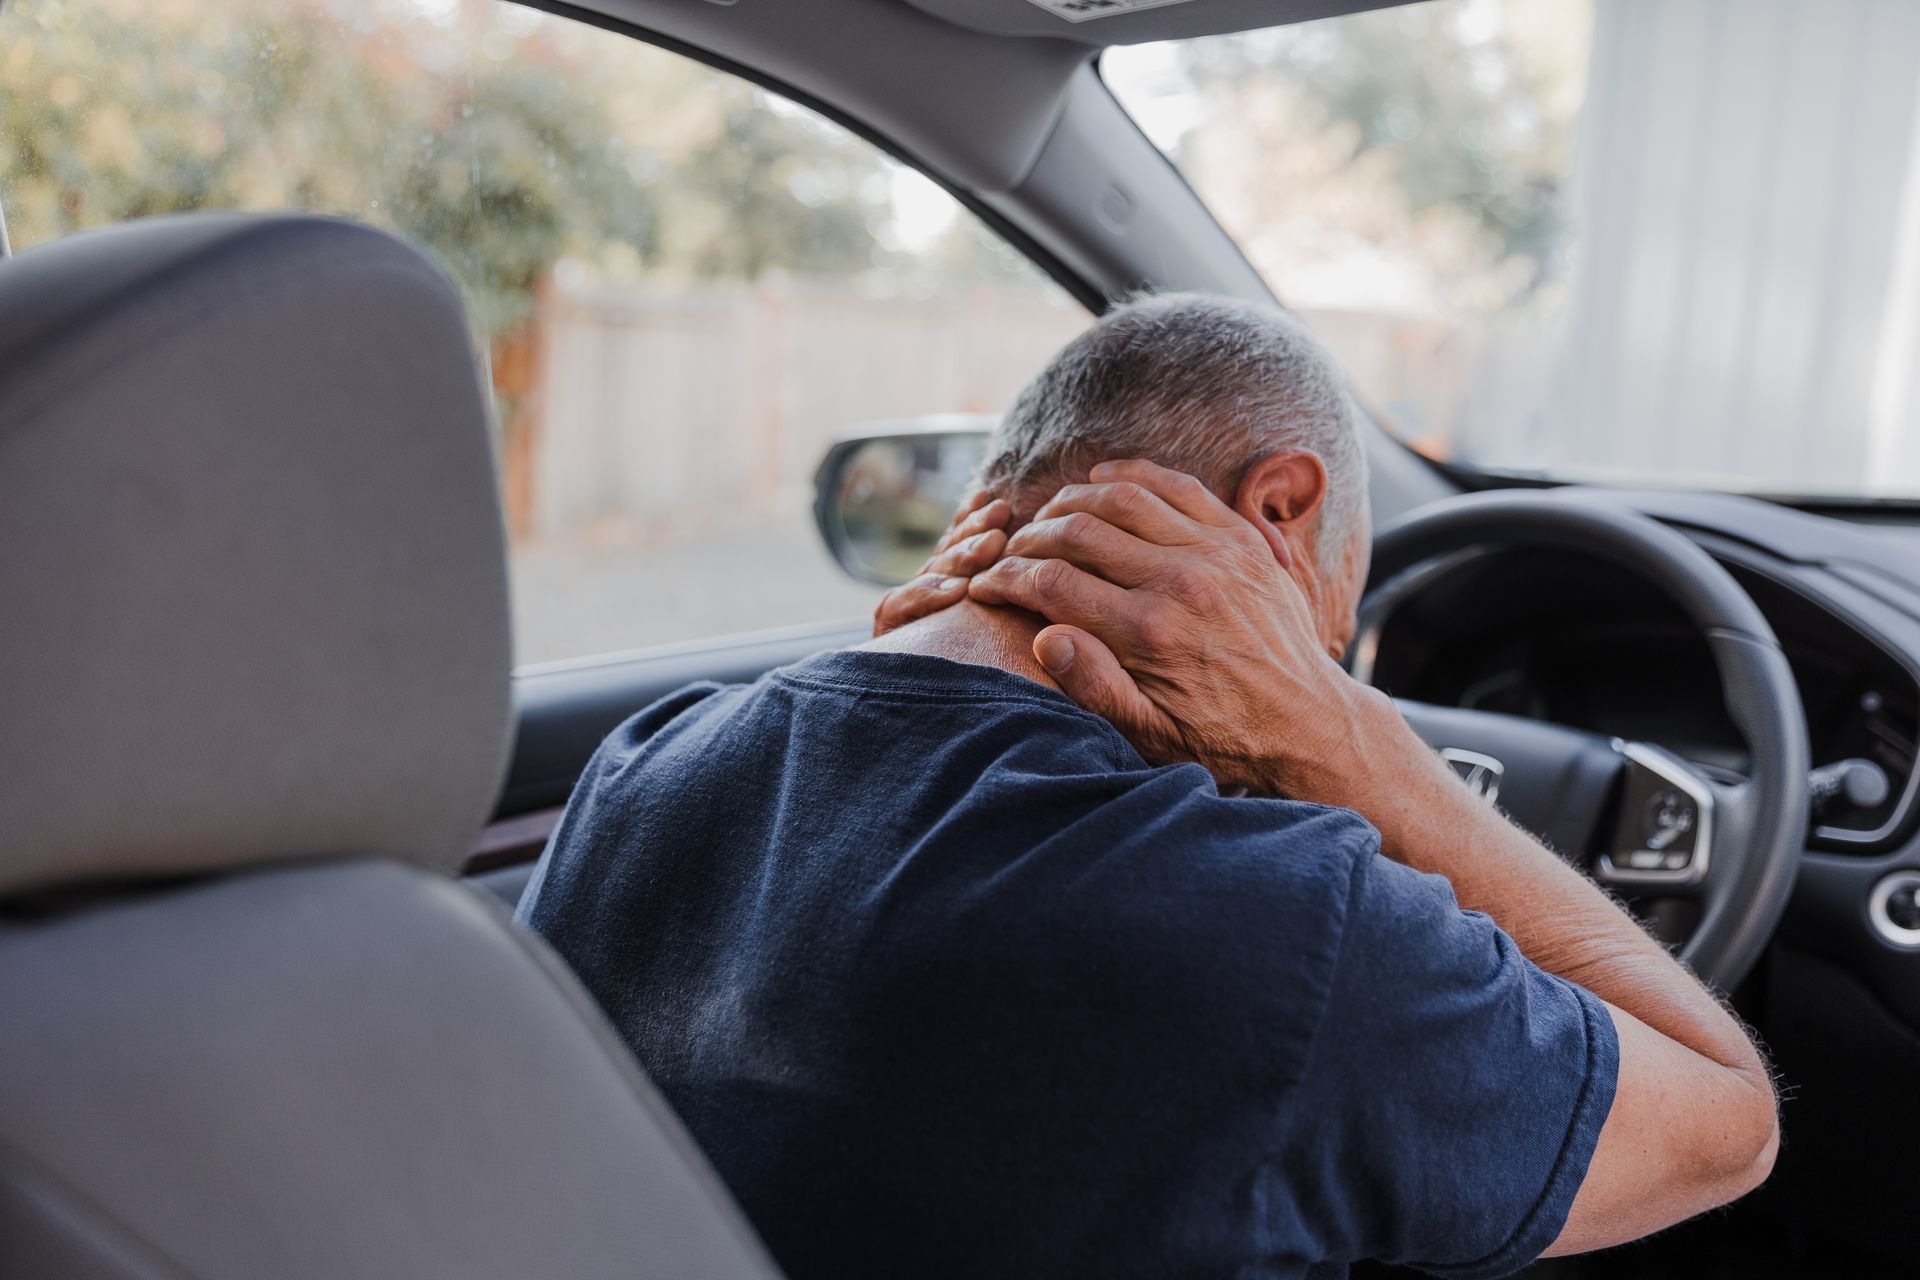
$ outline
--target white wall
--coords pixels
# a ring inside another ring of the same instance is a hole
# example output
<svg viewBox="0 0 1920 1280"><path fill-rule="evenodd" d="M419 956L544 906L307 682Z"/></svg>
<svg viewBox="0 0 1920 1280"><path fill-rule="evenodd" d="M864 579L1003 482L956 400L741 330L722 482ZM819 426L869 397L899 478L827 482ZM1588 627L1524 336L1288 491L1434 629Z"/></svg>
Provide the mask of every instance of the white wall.
<svg viewBox="0 0 1920 1280"><path fill-rule="evenodd" d="M1762 486L1803 492L1920 494L1920 38L1920 3L1915 0L1602 0L1596 5L1593 60L1571 201L1579 240L1562 329L1491 335L1487 359L1529 371L1532 392L1482 405L1464 452L1597 476L1641 476L1655 459L1676 483L1758 475Z"/></svg>

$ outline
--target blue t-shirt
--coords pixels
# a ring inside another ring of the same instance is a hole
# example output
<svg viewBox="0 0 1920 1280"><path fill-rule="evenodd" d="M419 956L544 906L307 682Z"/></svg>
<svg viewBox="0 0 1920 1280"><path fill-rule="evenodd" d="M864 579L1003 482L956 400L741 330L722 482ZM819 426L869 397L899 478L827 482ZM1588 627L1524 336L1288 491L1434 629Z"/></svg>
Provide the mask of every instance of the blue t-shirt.
<svg viewBox="0 0 1920 1280"><path fill-rule="evenodd" d="M1342 1275L1346 1261L1373 1256L1459 1276L1501 1275L1528 1262L1558 1235L1615 1091L1617 1039L1599 1000L1530 964L1486 915L1460 910L1447 882L1382 858L1374 829L1352 812L1280 800L1223 797L1200 766L1150 767L1111 726L1050 689L1000 670L913 655L854 651L825 654L743 686L694 685L655 704L611 733L583 775L522 910L585 982L725 1179L791 1280L921 1277L1278 1277Z"/></svg>

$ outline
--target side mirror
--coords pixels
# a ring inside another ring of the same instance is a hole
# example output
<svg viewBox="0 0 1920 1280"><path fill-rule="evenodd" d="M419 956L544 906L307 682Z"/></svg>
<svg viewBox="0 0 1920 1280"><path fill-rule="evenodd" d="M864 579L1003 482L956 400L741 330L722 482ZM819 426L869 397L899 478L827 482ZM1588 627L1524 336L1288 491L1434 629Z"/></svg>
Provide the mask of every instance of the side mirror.
<svg viewBox="0 0 1920 1280"><path fill-rule="evenodd" d="M918 570L947 526L985 452L998 418L988 415L949 414L868 424L846 431L833 443L815 475L815 518L834 560L854 578L889 586L907 581Z"/></svg>

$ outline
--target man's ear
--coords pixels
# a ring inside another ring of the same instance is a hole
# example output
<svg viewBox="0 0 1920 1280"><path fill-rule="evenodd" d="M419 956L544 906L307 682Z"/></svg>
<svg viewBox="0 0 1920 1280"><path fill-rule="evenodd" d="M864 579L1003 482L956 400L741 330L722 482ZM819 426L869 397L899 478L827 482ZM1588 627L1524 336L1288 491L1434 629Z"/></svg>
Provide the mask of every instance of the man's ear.
<svg viewBox="0 0 1920 1280"><path fill-rule="evenodd" d="M1296 557L1304 558L1308 532L1324 500L1328 482L1325 465L1317 455L1306 450L1288 449L1265 456L1248 468L1240 480L1233 508L1265 537L1282 567L1291 571Z"/></svg>

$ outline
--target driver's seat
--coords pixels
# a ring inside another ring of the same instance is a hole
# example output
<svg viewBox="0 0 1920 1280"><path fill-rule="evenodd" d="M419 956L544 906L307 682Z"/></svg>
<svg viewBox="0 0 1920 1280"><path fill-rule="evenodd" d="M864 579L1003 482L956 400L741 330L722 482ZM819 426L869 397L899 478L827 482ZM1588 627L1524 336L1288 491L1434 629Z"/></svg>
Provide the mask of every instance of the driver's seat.
<svg viewBox="0 0 1920 1280"><path fill-rule="evenodd" d="M743 1218L574 979L494 905L451 879L495 795L507 744L509 659L503 543L486 419L460 304L439 271L393 238L347 223L311 218L224 216L162 219L74 237L0 263L0 1183L0 1276L30 1278L707 1277L760 1280L775 1272Z"/></svg>

